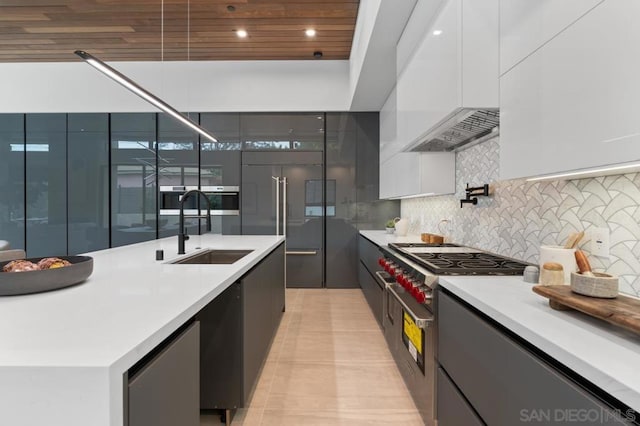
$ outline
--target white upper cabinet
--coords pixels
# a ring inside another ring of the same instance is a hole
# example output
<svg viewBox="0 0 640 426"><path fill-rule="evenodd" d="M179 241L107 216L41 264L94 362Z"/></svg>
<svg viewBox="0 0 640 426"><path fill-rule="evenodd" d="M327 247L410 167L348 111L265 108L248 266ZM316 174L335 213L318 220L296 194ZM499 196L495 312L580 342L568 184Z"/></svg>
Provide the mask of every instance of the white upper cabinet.
<svg viewBox="0 0 640 426"><path fill-rule="evenodd" d="M413 55L407 60L405 68L399 71L397 86L397 134L399 146L405 149L416 144L436 125L459 108L498 108L499 44L498 0L447 0L443 5L422 40L417 44Z"/></svg>
<svg viewBox="0 0 640 426"><path fill-rule="evenodd" d="M572 24L603 0L500 0L500 74L503 74Z"/></svg>
<svg viewBox="0 0 640 426"><path fill-rule="evenodd" d="M501 179L508 179L544 175L634 161L640 159L640 56L636 53L640 40L640 27L636 22L640 12L640 2L636 0L606 0L548 42L501 77L501 146L500 161Z"/></svg>
<svg viewBox="0 0 640 426"><path fill-rule="evenodd" d="M419 179L419 155L412 153L397 153L388 159L380 164L380 175L379 195L380 199L395 198L411 194L418 193L420 188Z"/></svg>
<svg viewBox="0 0 640 426"><path fill-rule="evenodd" d="M380 192L379 197L382 199L426 195L449 194L455 192L455 153L450 152L414 153L398 152L380 164Z"/></svg>
<svg viewBox="0 0 640 426"><path fill-rule="evenodd" d="M397 114L396 107L397 103L396 98L396 90L394 89L389 96L380 111L380 164L392 156L396 152L400 151L399 140L397 134L398 127L397 124Z"/></svg>

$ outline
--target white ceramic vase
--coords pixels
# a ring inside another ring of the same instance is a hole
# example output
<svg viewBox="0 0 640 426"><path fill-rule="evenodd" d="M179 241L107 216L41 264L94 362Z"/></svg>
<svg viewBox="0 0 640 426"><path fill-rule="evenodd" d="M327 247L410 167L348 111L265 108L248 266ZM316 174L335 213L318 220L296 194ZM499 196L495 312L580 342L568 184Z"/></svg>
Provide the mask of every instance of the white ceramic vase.
<svg viewBox="0 0 640 426"><path fill-rule="evenodd" d="M409 222L408 219L402 218L397 221L395 225L396 233L397 236L406 236L408 231L409 226Z"/></svg>

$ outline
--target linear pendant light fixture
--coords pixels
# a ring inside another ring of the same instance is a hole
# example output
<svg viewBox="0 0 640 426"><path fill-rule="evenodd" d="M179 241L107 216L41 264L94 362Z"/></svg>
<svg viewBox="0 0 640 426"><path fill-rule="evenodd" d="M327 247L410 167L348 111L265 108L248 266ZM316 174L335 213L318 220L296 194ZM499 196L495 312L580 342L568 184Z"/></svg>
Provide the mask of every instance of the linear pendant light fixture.
<svg viewBox="0 0 640 426"><path fill-rule="evenodd" d="M209 132L200 126L188 117L181 113L159 98L143 88L129 78L90 54L81 50L73 52L93 67L146 101L168 114L178 121L210 140L214 142L218 142L216 138Z"/></svg>

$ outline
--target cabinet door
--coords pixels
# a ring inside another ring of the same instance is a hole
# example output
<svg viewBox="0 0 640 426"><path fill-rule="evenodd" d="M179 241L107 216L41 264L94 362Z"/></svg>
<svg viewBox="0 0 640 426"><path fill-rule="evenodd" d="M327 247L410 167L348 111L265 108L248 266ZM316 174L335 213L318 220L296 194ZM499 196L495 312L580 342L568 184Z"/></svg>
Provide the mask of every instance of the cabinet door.
<svg viewBox="0 0 640 426"><path fill-rule="evenodd" d="M284 298L284 244L282 244L242 278L243 321L243 345L242 349L243 365L243 402L246 403L256 382L260 370L266 358L272 340L281 318Z"/></svg>
<svg viewBox="0 0 640 426"><path fill-rule="evenodd" d="M500 43L499 22L499 0L463 0L461 15L461 102L463 106L475 108L480 107L499 107L499 66L500 54L499 47Z"/></svg>
<svg viewBox="0 0 640 426"><path fill-rule="evenodd" d="M383 291L380 285L367 269L361 261L359 262L358 279L366 300L378 324L382 327L382 317Z"/></svg>
<svg viewBox="0 0 640 426"><path fill-rule="evenodd" d="M0 171L0 190L4 194L0 199L0 234L2 239L9 241L11 249L25 249L25 209L24 190L25 186L24 171L25 150L24 129L25 114L0 114Z"/></svg>
<svg viewBox="0 0 640 426"><path fill-rule="evenodd" d="M26 157L25 161L26 195L26 215L27 219L26 238L27 257L54 256L67 253L67 146L67 136L66 132L67 120L66 114L38 114L26 114Z"/></svg>
<svg viewBox="0 0 640 426"><path fill-rule="evenodd" d="M637 117L640 106L640 57L629 53L629 41L640 40L640 26L635 24L635 17L640 16L640 2L632 0L620 0L602 3L506 74L501 79L501 138L500 167L502 179L526 177L628 162L640 159L640 122Z"/></svg>
<svg viewBox="0 0 640 426"><path fill-rule="evenodd" d="M356 197L357 203L374 202L378 200L379 164L379 142L380 136L379 113L364 113L354 113L357 127L356 138L356 164L355 171Z"/></svg>
<svg viewBox="0 0 640 426"><path fill-rule="evenodd" d="M603 0L538 0L533 2L529 0L501 0L500 5L500 74L503 74L568 27Z"/></svg>
<svg viewBox="0 0 640 426"><path fill-rule="evenodd" d="M380 198L389 198L427 194L446 194L455 192L455 153L449 152L417 153L412 152L406 153L402 152L395 155L380 165Z"/></svg>
<svg viewBox="0 0 640 426"><path fill-rule="evenodd" d="M380 179L379 186L379 198L383 199L393 198L393 180L394 178L393 173L390 168L391 163L391 159L385 161L381 161L380 165L379 178Z"/></svg>
<svg viewBox="0 0 640 426"><path fill-rule="evenodd" d="M437 298L439 328L438 361L474 409L488 425L510 426L528 419L549 415L551 419L571 415L579 411L583 413L597 413L598 417L580 424L621 425L625 423L613 414L612 409L599 400L588 391L575 383L498 330L450 296L440 291Z"/></svg>
<svg viewBox="0 0 640 426"><path fill-rule="evenodd" d="M242 307L242 288L239 282L233 284L202 309L196 316L201 326L200 385L200 409L228 409L240 406L243 399L242 369L243 365L242 354L243 340Z"/></svg>
<svg viewBox="0 0 640 426"><path fill-rule="evenodd" d="M144 367L131 378L128 387L128 426L177 426L200 426L199 389L199 351L200 335L199 323L195 322L165 348Z"/></svg>
<svg viewBox="0 0 640 426"><path fill-rule="evenodd" d="M433 30L428 32L403 71L399 75L397 84L398 136L402 146L406 146L416 141L441 120L461 105L461 39L460 35L461 15L461 0L453 0L446 3L432 26ZM439 31L436 36L433 31Z"/></svg>
<svg viewBox="0 0 640 426"><path fill-rule="evenodd" d="M451 152L430 152L426 153L420 153L419 172L419 181L420 185L418 194L450 194L455 192L455 153Z"/></svg>
<svg viewBox="0 0 640 426"><path fill-rule="evenodd" d="M414 153L398 153L385 162L381 164L380 173L380 198L391 198L420 193L420 154Z"/></svg>
<svg viewBox="0 0 640 426"><path fill-rule="evenodd" d="M360 259L365 266L372 274L381 268L378 264L378 260L382 255L380 251L378 246L366 238L360 235L358 239L358 251Z"/></svg>
<svg viewBox="0 0 640 426"><path fill-rule="evenodd" d="M68 168L67 172L68 236L68 248L69 254L75 254L104 249L109 247L109 225L108 210L109 202L108 198L109 176L109 147L108 114L68 114L67 125L67 140L68 150L67 154Z"/></svg>
<svg viewBox="0 0 640 426"><path fill-rule="evenodd" d="M439 426L456 426L460 425L469 426L480 426L484 425L473 410L448 377L442 368L437 368L437 382L437 420Z"/></svg>
<svg viewBox="0 0 640 426"><path fill-rule="evenodd" d="M358 184L356 180L360 170L357 164L357 155L359 151L359 134L360 124L358 118L363 113L326 113L326 171L325 192L326 220L325 224L326 238L326 263L332 266L325 271L325 286L334 288L347 287L353 287L357 281L357 230L355 226L354 215L356 209ZM376 174L376 199L377 197L377 175L378 169L376 160L375 164ZM378 142L376 138L376 155Z"/></svg>

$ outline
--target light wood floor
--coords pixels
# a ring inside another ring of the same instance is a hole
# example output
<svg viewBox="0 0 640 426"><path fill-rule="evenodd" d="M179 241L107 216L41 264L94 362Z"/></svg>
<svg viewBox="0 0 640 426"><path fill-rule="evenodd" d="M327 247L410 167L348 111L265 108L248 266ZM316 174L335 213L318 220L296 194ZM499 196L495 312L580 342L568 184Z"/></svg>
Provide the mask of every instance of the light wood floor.
<svg viewBox="0 0 640 426"><path fill-rule="evenodd" d="M288 289L286 295L287 308L251 400L249 407L238 411L232 425L324 425L423 425L422 421L387 347L383 336L359 289ZM219 416L202 416L201 426L219 425Z"/></svg>

